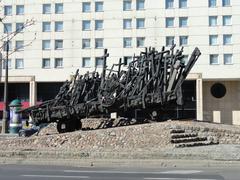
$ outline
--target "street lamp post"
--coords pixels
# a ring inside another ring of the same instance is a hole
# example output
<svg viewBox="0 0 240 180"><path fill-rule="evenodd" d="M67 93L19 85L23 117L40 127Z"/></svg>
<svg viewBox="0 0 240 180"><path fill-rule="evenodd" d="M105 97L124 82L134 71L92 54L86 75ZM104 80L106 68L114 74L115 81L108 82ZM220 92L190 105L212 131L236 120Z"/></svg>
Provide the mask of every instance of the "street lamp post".
<svg viewBox="0 0 240 180"><path fill-rule="evenodd" d="M3 134L7 133L8 127L8 123L7 125L8 119L8 63L9 47L9 43L7 40L6 48L6 52L5 69L5 74L4 91L4 107L3 111L2 128L2 132Z"/></svg>
<svg viewBox="0 0 240 180"><path fill-rule="evenodd" d="M4 107L3 111L2 128L2 134L3 134L7 133L8 129L8 122L7 124L8 120L8 67L9 51L9 42L8 31L3 22L0 19L0 21L3 25L4 28L7 33L7 40L4 45L5 46L6 44L6 57L4 65L5 63L5 74L4 91Z"/></svg>

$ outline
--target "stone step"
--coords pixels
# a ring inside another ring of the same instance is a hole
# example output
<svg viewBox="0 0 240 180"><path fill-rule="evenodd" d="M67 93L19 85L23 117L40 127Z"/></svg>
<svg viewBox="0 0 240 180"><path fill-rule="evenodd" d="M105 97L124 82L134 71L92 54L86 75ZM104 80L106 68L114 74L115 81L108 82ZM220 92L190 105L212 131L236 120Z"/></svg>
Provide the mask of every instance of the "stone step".
<svg viewBox="0 0 240 180"><path fill-rule="evenodd" d="M204 146L217 144L218 143L214 143L211 141L198 141L200 142L195 142L183 143L175 144L175 147L178 148L191 147L200 146Z"/></svg>
<svg viewBox="0 0 240 180"><path fill-rule="evenodd" d="M176 133L185 133L185 130L183 129L172 129L170 132L171 134Z"/></svg>
<svg viewBox="0 0 240 180"><path fill-rule="evenodd" d="M202 141L206 141L207 139L207 137L189 137L187 138L181 138L175 139L171 139L171 143L182 143L193 142Z"/></svg>
<svg viewBox="0 0 240 180"><path fill-rule="evenodd" d="M172 135L171 133L171 138L174 139L184 138L191 137L196 137L199 135L196 133L173 133Z"/></svg>

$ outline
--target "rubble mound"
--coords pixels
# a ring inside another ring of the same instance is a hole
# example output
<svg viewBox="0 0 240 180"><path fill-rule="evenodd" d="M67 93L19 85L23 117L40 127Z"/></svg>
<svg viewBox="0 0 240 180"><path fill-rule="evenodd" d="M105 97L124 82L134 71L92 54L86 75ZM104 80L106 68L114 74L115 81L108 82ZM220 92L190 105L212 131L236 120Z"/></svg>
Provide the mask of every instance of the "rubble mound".
<svg viewBox="0 0 240 180"><path fill-rule="evenodd" d="M188 139L206 140L213 142L221 144L240 144L240 131L239 126L235 126L192 121L168 121L164 122L150 123L120 127L116 127L117 122L113 122L112 126L113 128L107 128L101 127L99 130L99 125L106 120L102 119L92 119L88 120L86 118L83 122L83 130L70 133L58 134L56 128L56 124L49 124L46 128L42 129L38 135L34 135L28 138L19 137L11 138L1 138L0 141L1 145L0 150L28 150L32 151L43 150L77 151L94 152L118 151L131 152L138 151L151 152L166 148L175 148L172 138L188 138L186 142L187 143L191 140ZM176 134L174 129L178 129L182 131ZM176 143L178 143L179 139L174 141Z"/></svg>
<svg viewBox="0 0 240 180"><path fill-rule="evenodd" d="M40 132L33 135L35 136L39 136L50 135L59 134L57 130L57 124L55 123L50 123L49 125L43 128L39 131Z"/></svg>
<svg viewBox="0 0 240 180"><path fill-rule="evenodd" d="M20 137L10 139L0 140L1 145L0 150L15 150L13 149L20 150L59 150L94 151L117 150L115 151L127 150L131 151L135 149L150 149L157 149L168 146L172 146L169 142L170 135L168 125L163 123L150 123L144 124L131 126L119 127L104 129L91 130L77 131L70 133L56 134L56 125L52 124L44 129L42 129L38 135L34 135L28 138L24 138ZM93 119L92 126L96 126L100 122ZM55 132L51 135L50 132Z"/></svg>

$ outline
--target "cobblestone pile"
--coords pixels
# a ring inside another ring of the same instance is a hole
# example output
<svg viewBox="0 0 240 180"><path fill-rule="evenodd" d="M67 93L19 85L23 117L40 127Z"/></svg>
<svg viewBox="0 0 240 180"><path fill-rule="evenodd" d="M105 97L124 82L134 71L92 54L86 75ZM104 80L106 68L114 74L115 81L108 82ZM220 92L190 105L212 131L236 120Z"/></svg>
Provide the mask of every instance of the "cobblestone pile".
<svg viewBox="0 0 240 180"><path fill-rule="evenodd" d="M83 128L86 130L62 134L57 134L56 124L51 124L40 132L38 136L35 135L28 138L20 138L18 137L9 139L7 138L1 138L0 141L1 145L0 150L26 150L30 151L41 150L79 151L88 152L107 152L105 151L114 152L112 151L121 152L156 152L162 149L173 149L174 147L171 143L171 138L170 131L175 128L180 128L185 130L189 133L197 133L201 136L212 137L221 144L240 144L240 130L239 126L233 126L191 121L170 121L155 123L150 123L120 127L114 127L114 126L120 123L113 121L113 128L92 130L98 127L102 128L102 123L104 119L83 120Z"/></svg>
<svg viewBox="0 0 240 180"><path fill-rule="evenodd" d="M160 123L155 124L147 124L130 126L105 129L82 131L78 131L70 133L60 134L44 135L44 130L41 131L38 136L33 136L29 138L20 138L0 140L1 145L0 149L5 150L9 149L14 150L47 150L45 149L54 150L70 150L93 151L120 151L122 150L129 151L145 149L144 150L158 149L162 147L172 146L169 143L169 131L167 125ZM48 129L54 129L54 125Z"/></svg>

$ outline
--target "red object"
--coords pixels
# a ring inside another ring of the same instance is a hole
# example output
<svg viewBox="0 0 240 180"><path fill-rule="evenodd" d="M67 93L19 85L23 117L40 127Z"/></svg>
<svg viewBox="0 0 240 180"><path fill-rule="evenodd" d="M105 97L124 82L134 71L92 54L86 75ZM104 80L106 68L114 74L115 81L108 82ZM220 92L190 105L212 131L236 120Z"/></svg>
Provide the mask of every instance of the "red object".
<svg viewBox="0 0 240 180"><path fill-rule="evenodd" d="M25 101L27 102L22 102L21 105L22 103L22 107L20 108L24 109L29 107L29 102ZM4 102L0 102L0 111L3 111L4 107Z"/></svg>
<svg viewBox="0 0 240 180"><path fill-rule="evenodd" d="M21 108L24 109L29 107L30 106L28 101L23 101L25 102L21 102L22 106ZM4 102L0 102L0 111L3 111L4 107ZM43 101L40 101L36 102L36 105L40 105L42 102Z"/></svg>
<svg viewBox="0 0 240 180"><path fill-rule="evenodd" d="M4 102L0 102L0 110L3 111L4 107Z"/></svg>
<svg viewBox="0 0 240 180"><path fill-rule="evenodd" d="M21 105L22 103L22 107L20 108L24 109L29 107L29 102L22 102Z"/></svg>

